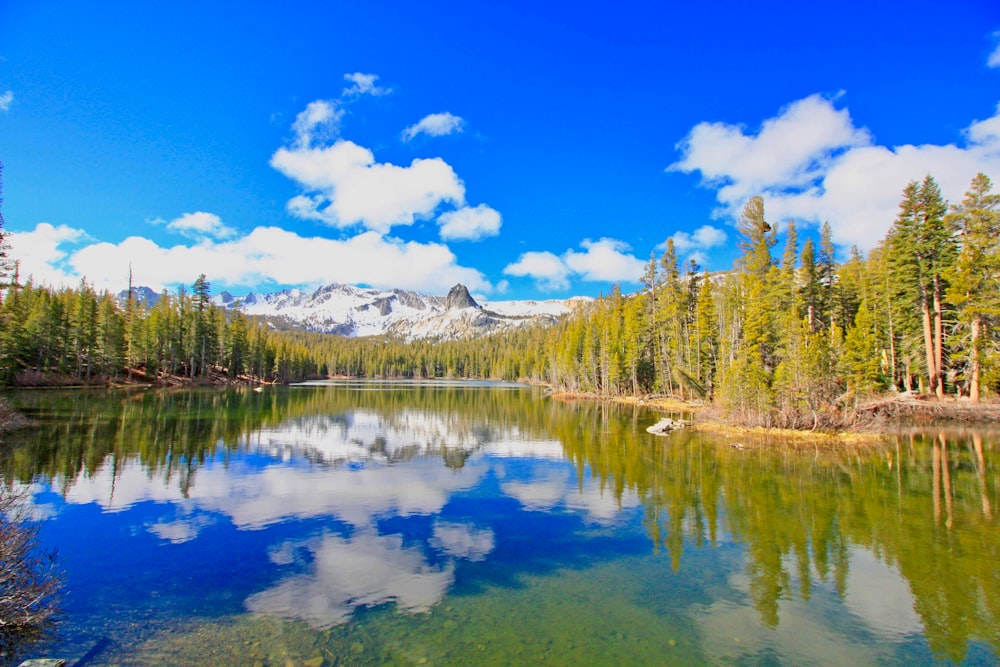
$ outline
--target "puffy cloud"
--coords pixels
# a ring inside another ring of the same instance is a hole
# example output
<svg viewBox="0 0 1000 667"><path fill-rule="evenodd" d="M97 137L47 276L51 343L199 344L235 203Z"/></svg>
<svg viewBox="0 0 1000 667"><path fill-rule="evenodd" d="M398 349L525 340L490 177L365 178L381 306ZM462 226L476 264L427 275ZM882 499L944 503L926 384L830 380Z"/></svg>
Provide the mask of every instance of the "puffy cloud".
<svg viewBox="0 0 1000 667"><path fill-rule="evenodd" d="M167 223L167 228L190 238L198 240L209 238L221 239L230 238L236 235L236 230L223 224L219 216L201 211L193 213L187 213Z"/></svg>
<svg viewBox="0 0 1000 667"><path fill-rule="evenodd" d="M410 225L418 218L429 218L442 203L464 205L465 187L451 167L440 158L414 159L408 167L376 162L371 151L350 141L340 140L330 146L319 148L306 147L280 148L272 157L271 166L302 185L306 192L288 201L288 211L301 218L318 220L334 226L345 227L360 224L370 229L386 234L394 225Z"/></svg>
<svg viewBox="0 0 1000 667"><path fill-rule="evenodd" d="M550 252L527 252L522 254L518 261L505 267L504 273L508 275L534 278L544 290L568 289L570 276L589 281L624 282L635 282L641 276L645 266L644 262L629 254L630 247L625 243L615 239L603 238L598 241L586 239L579 244L585 251L568 250L560 257Z"/></svg>
<svg viewBox="0 0 1000 667"><path fill-rule="evenodd" d="M4 112L8 111L12 103L14 98L13 91L8 90L1 94L0 95L0 111Z"/></svg>
<svg viewBox="0 0 1000 667"><path fill-rule="evenodd" d="M377 85L378 75L357 72L344 75L344 79L353 84L344 90L341 97L349 97L363 95L367 95L380 96L389 94L393 91L388 88L382 88Z"/></svg>
<svg viewBox="0 0 1000 667"><path fill-rule="evenodd" d="M995 68L1000 68L1000 31L993 33L993 38L996 43L993 50L988 57L987 62L988 67Z"/></svg>
<svg viewBox="0 0 1000 667"><path fill-rule="evenodd" d="M443 213L438 219L441 238L447 240L477 240L490 236L496 236L499 232L502 222L500 213L494 209L484 204L473 207L464 207L460 209Z"/></svg>
<svg viewBox="0 0 1000 667"><path fill-rule="evenodd" d="M377 75L371 74L353 73L344 75L345 79L353 84L344 89L338 99L324 100L316 100L308 104L304 110L297 115L293 127L296 137L296 146L307 147L315 143L333 141L339 134L341 122L345 113L343 105L352 99L362 95L372 95L376 96L388 94L392 90L381 88L376 85Z"/></svg>
<svg viewBox="0 0 1000 667"><path fill-rule="evenodd" d="M564 260L569 268L584 279L589 281L628 282L637 281L643 272L645 263L628 253L630 247L624 242L608 238L603 238L596 242L586 239L581 244L585 252L569 250L564 254Z"/></svg>
<svg viewBox="0 0 1000 667"><path fill-rule="evenodd" d="M781 110L777 116L764 122L757 133L746 134L743 128L723 123L699 123L678 146L683 156L667 170L701 174L704 185L716 189L720 215L736 216L748 197L762 193L770 218L795 218L807 222L830 221L835 242L844 245L856 244L865 249L873 247L885 234L894 219L904 185L932 173L947 198L958 202L977 172L1000 177L1000 114L972 124L964 134L966 145L908 145L889 147L875 145L866 130L855 127L846 110L836 110L830 101L814 94Z"/></svg>
<svg viewBox="0 0 1000 667"><path fill-rule="evenodd" d="M129 266L133 267L135 281L158 290L171 285L190 283L199 272L206 272L214 283L221 283L231 288L243 286L256 289L265 284L314 286L334 282L419 290L434 293L443 293L459 281L474 290L492 292L492 287L479 271L458 265L455 256L446 245L435 243L405 242L368 232L341 240L302 236L277 227L258 227L244 237L224 241L207 239L192 245L180 244L165 248L144 237L132 236L118 243L96 242L71 251L64 246L81 241L86 236L82 231L40 223L33 232L11 234L11 242L22 262L21 275L33 274L38 281L56 285L73 285L84 276L99 289L120 290L127 282Z"/></svg>
<svg viewBox="0 0 1000 667"><path fill-rule="evenodd" d="M8 238L12 249L20 264L19 269L22 279L31 276L39 283L70 286L78 282L80 277L70 273L71 268L65 265L70 252L64 246L76 244L88 238L83 230L71 228L65 225L54 226L49 223L43 222L36 225L34 230L27 232L10 232Z"/></svg>
<svg viewBox="0 0 1000 667"><path fill-rule="evenodd" d="M692 233L681 231L676 232L672 237L676 250L682 253L686 253L690 251L706 249L720 246L724 244L727 238L726 234L722 229L709 225L703 225Z"/></svg>
<svg viewBox="0 0 1000 667"><path fill-rule="evenodd" d="M328 141L337 137L344 111L336 100L317 100L309 103L305 109L297 115L292 127L296 134L296 144L301 147L309 147L315 141Z"/></svg>
<svg viewBox="0 0 1000 667"><path fill-rule="evenodd" d="M518 260L504 268L503 272L507 275L522 277L530 277L536 280L543 289L555 290L568 288L570 270L558 256L548 251L530 251L522 254Z"/></svg>
<svg viewBox="0 0 1000 667"><path fill-rule="evenodd" d="M701 265L707 264L709 259L707 251L725 244L727 236L724 230L710 225L703 225L693 232L679 231L671 236L676 250L679 254ZM657 249L665 249L665 243Z"/></svg>
<svg viewBox="0 0 1000 667"><path fill-rule="evenodd" d="M464 119L447 112L428 115L415 124L406 128L402 133L403 141L410 141L418 135L423 133L434 137L463 132Z"/></svg>
<svg viewBox="0 0 1000 667"><path fill-rule="evenodd" d="M700 171L706 184L719 187L719 199L724 202L742 201L775 183L780 183L785 187L805 187L822 173L835 154L847 147L866 145L870 140L867 131L855 129L847 111L836 110L830 102L817 94L793 103L782 110L777 117L765 121L756 135L747 135L743 128L725 123L698 123L678 145L684 157L667 169L685 172Z"/></svg>

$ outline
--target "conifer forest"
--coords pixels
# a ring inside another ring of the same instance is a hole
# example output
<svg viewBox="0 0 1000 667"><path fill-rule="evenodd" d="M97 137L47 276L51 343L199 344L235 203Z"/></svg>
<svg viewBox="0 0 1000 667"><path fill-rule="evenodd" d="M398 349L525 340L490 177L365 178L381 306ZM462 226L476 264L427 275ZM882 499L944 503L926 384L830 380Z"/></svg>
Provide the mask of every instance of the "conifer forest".
<svg viewBox="0 0 1000 667"><path fill-rule="evenodd" d="M625 295L617 287L554 324L457 341L352 338L278 330L239 312L220 309L210 298L209 266L189 287L163 293L153 306L95 290L85 279L73 290L20 281L16 266L16 248L3 247L5 284L0 319L0 380L8 384L33 384L55 376L64 382L148 380L168 377L259 382L289 382L325 376L465 378L532 381L566 392L612 397L662 395L710 403L734 422L764 426L837 427L861 400L893 391L965 397L972 403L1000 389L1000 199L985 174L975 176L961 202L946 202L932 176L905 186L896 217L882 242L865 255L855 248L839 262L828 223L817 237L800 242L794 221L768 221L762 197L750 198L738 220L739 257L731 271L708 274L692 262L682 266L671 240L662 256L649 258L639 292Z"/></svg>

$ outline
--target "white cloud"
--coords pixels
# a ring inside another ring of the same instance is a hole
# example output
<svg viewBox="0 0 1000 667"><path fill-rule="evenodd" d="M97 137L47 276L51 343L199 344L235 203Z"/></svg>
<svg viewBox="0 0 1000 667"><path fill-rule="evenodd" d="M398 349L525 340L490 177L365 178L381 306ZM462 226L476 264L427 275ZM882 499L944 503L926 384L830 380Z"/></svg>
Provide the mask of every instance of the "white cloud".
<svg viewBox="0 0 1000 667"><path fill-rule="evenodd" d="M675 249L679 255L683 257L685 261L690 260L701 266L708 264L710 257L708 251L714 248L724 245L727 240L727 235L723 229L709 225L703 225L691 233L684 231L678 231L670 237L674 242ZM657 246L657 250L664 251L666 247L665 243Z"/></svg>
<svg viewBox="0 0 1000 667"><path fill-rule="evenodd" d="M717 214L735 217L748 197L762 193L769 217L776 219L793 218L806 222L830 221L835 242L869 249L882 239L894 219L903 187L911 180L918 180L931 173L948 199L959 202L975 174L982 171L995 179L1000 175L1000 113L971 125L964 135L966 145L908 145L889 147L875 145L867 131L854 126L846 109L838 112L830 101L814 94L783 109L776 117L766 120L756 134L746 134L742 128L724 123L699 123L678 146L683 158L669 167L667 171L700 172L704 185L716 189L721 207Z"/></svg>
<svg viewBox="0 0 1000 667"><path fill-rule="evenodd" d="M1000 68L1000 31L993 33L993 39L996 43L995 47L988 57L987 62L987 66L991 68Z"/></svg>
<svg viewBox="0 0 1000 667"><path fill-rule="evenodd" d="M637 281L644 271L645 263L628 253L630 247L624 242L608 238L603 238L596 242L586 239L581 244L585 251L580 253L569 249L564 255L564 260L569 268L585 280L614 282L623 281L630 282Z"/></svg>
<svg viewBox="0 0 1000 667"><path fill-rule="evenodd" d="M485 237L498 235L502 222L500 213L494 209L484 204L473 207L464 207L460 209L443 213L438 219L441 238L445 240L478 240Z"/></svg>
<svg viewBox="0 0 1000 667"><path fill-rule="evenodd" d="M344 79L353 84L344 90L341 97L346 97L362 95L367 95L380 96L389 94L393 91L388 88L382 88L377 85L378 75L357 72L344 75Z"/></svg>
<svg viewBox="0 0 1000 667"><path fill-rule="evenodd" d="M217 215L200 211L193 213L187 213L167 223L167 228L190 238L197 240L209 238L221 239L230 238L236 235L236 230L225 225Z"/></svg>
<svg viewBox="0 0 1000 667"><path fill-rule="evenodd" d="M54 226L45 222L37 224L31 232L10 232L8 237L11 247L11 256L17 259L20 263L19 269L22 281L31 275L37 283L72 286L79 282L79 277L67 272L71 269L65 265L65 261L69 256L69 252L64 246L75 244L87 238L86 234L81 230L71 228L65 225Z"/></svg>
<svg viewBox="0 0 1000 667"><path fill-rule="evenodd" d="M120 290L127 283L129 266L133 267L135 282L159 290L172 285L191 283L198 273L205 272L213 283L256 289L263 283L312 286L336 282L443 293L459 281L474 290L492 292L492 286L479 271L458 265L455 255L444 244L407 242L367 232L342 240L303 236L275 227L257 227L248 236L224 241L205 239L198 244L163 247L144 237L132 236L118 243L98 242L70 251L66 246L85 238L83 231L41 223L31 232L10 234L15 256L21 259L21 276L33 274L38 281L54 285L75 285L84 276L99 289Z"/></svg>
<svg viewBox="0 0 1000 667"><path fill-rule="evenodd" d="M756 135L747 135L742 127L722 123L698 123L678 146L684 157L667 169L686 172L700 171L707 184L719 187L719 199L725 202L745 200L773 183L781 183L786 187L805 187L819 176L837 153L848 147L866 145L871 141L867 131L854 127L847 111L837 111L829 101L816 94L792 103L780 111L778 116L765 121Z"/></svg>
<svg viewBox="0 0 1000 667"><path fill-rule="evenodd" d="M519 277L530 277L536 280L543 289L555 290L569 288L568 278L570 273L569 269L563 261L556 255L547 251L540 252L530 251L522 254L518 260L504 268L504 274Z"/></svg>
<svg viewBox="0 0 1000 667"><path fill-rule="evenodd" d="M8 90L1 94L0 95L0 111L4 112L8 111L14 99L13 91Z"/></svg>
<svg viewBox="0 0 1000 667"><path fill-rule="evenodd" d="M522 254L518 261L505 267L504 273L508 275L534 278L542 289L555 290L568 288L570 275L586 281L610 282L633 282L638 280L646 264L629 253L630 247L625 243L615 239L603 238L598 241L586 239L580 244L584 251L568 250L560 257L550 252L527 252Z"/></svg>
<svg viewBox="0 0 1000 667"><path fill-rule="evenodd" d="M425 117L415 124L406 128L402 134L404 141L410 141L421 133L436 137L462 132L464 125L463 119L448 112L431 114Z"/></svg>
<svg viewBox="0 0 1000 667"><path fill-rule="evenodd" d="M344 75L345 80L349 81L352 85L344 89L338 99L324 100L316 100L308 104L304 110L297 115L293 127L296 137L296 147L307 148L313 144L333 141L339 136L341 123L345 114L344 104L361 95L371 95L378 96L388 94L391 90L382 88L376 85L377 75L371 74L353 73Z"/></svg>
<svg viewBox="0 0 1000 667"><path fill-rule="evenodd" d="M299 218L318 220L334 226L347 227L357 224L386 234L395 225L411 225L417 218L429 218L441 204L448 203L460 206L464 204L465 187L451 167L440 158L414 159L408 167L376 162L371 151L350 141L340 140L330 146L319 148L305 147L281 148L272 155L271 165L280 172L299 183L306 191L288 202L288 211Z"/></svg>
<svg viewBox="0 0 1000 667"><path fill-rule="evenodd" d="M703 225L692 233L681 231L676 232L672 237L676 250L680 253L687 253L699 250L704 250L723 245L727 239L727 235L722 229L709 225Z"/></svg>
<svg viewBox="0 0 1000 667"><path fill-rule="evenodd" d="M316 100L309 103L305 109L297 115L292 127L296 134L296 146L307 148L315 142L321 142L333 140L338 136L341 121L345 112L336 100Z"/></svg>

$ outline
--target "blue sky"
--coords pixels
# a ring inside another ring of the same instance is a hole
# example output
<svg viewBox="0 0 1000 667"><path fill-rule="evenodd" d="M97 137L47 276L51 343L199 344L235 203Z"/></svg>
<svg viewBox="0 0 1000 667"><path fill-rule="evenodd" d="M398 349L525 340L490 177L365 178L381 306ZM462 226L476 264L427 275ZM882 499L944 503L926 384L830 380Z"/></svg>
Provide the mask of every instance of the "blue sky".
<svg viewBox="0 0 1000 667"><path fill-rule="evenodd" d="M871 248L889 228L904 184L931 173L955 202L978 171L1000 181L1000 4L993 0L810 3L492 2L184 2L61 2L8 0L0 4L0 159L4 164L4 218L22 274L53 284L78 284L83 277L100 289L122 289L131 264L136 283L162 289L206 274L215 289L241 293L336 282L442 293L459 281L490 300L606 294L615 282L632 292L643 265L672 236L681 252L711 271L731 268L736 240L734 217L748 197L763 193L769 218L783 226L791 218L806 235L827 219L841 250Z"/></svg>

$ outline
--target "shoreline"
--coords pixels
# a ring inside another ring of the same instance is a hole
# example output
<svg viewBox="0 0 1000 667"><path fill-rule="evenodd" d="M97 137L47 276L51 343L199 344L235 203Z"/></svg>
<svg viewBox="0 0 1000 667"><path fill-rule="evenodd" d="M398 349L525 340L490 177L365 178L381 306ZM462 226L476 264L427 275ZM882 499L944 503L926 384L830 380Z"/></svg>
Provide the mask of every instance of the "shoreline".
<svg viewBox="0 0 1000 667"><path fill-rule="evenodd" d="M554 391L551 396L556 401L604 401L644 407L674 415L678 413L690 415L687 429L694 432L709 433L732 438L739 437L759 445L770 445L774 439L781 439L784 446L807 445L868 445L883 442L888 438L915 429L923 430L937 428L952 430L967 427L981 429L1000 428L1000 400L992 399L973 404L964 398L947 397L941 400L933 396L906 394L873 397L856 407L856 412L867 416L867 421L860 421L852 426L832 431L819 429L812 430L742 425L727 421L716 414L712 407L701 402L687 402L676 397L642 396L625 396L617 397L561 391Z"/></svg>
<svg viewBox="0 0 1000 667"><path fill-rule="evenodd" d="M686 414L689 423L685 428L690 431L720 435L729 438L737 437L763 445L773 444L772 440L780 438L787 447L796 443L812 445L856 445L883 442L887 438L913 429L1000 428L1000 399L991 399L975 403L963 398L908 394L874 396L855 407L855 414L866 416L850 426L835 430L813 430L743 425L725 420L712 406L700 401L688 401L672 395L615 396L557 390L541 383L527 383L547 387L553 400L564 401L608 402L647 408L670 415ZM206 377L161 376L151 379L137 372L132 379L93 379L88 382L65 376L35 374L18 378L19 382L6 389L116 389L139 388L162 390L217 387L258 387L278 384L245 377L232 378L221 374L211 374ZM27 421L9 406L0 396L0 433L16 429Z"/></svg>

